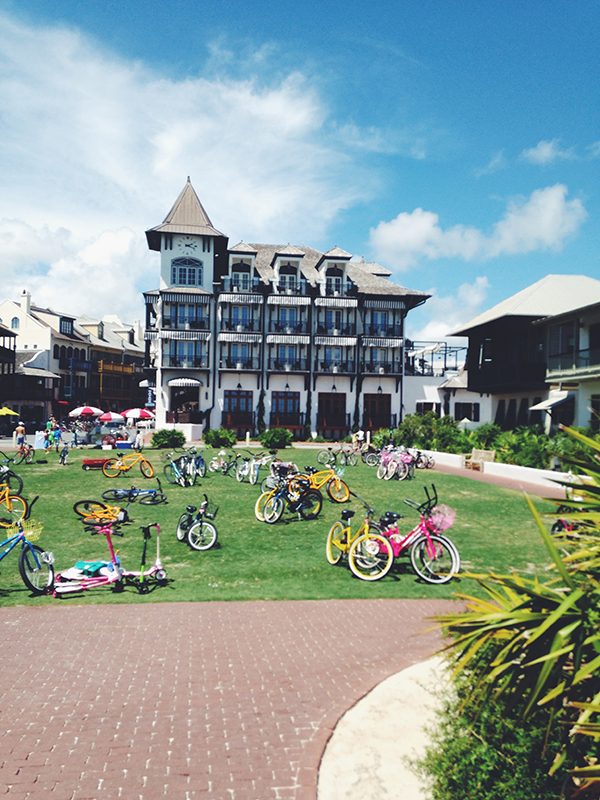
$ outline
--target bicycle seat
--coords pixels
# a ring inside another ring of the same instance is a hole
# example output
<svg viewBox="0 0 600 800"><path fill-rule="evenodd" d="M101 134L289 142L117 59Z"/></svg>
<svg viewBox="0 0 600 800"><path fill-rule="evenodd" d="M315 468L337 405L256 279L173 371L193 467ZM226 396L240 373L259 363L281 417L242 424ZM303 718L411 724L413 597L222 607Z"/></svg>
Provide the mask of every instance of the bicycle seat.
<svg viewBox="0 0 600 800"><path fill-rule="evenodd" d="M191 505L187 505L189 506L186 506L186 511L189 513L194 513L197 509L197 507Z"/></svg>
<svg viewBox="0 0 600 800"><path fill-rule="evenodd" d="M348 509L344 509L341 513L342 518L345 522L349 520L354 516L356 512L353 510Z"/></svg>

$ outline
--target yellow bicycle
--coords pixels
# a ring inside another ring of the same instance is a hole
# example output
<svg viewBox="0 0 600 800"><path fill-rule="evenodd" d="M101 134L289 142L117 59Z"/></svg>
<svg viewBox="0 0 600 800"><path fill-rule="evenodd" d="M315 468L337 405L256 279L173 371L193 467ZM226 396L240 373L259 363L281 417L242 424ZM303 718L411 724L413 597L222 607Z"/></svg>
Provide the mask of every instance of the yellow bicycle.
<svg viewBox="0 0 600 800"><path fill-rule="evenodd" d="M350 493L349 487L340 477L341 473L329 468L317 471L314 467L305 467L305 472L293 478L289 489L293 492L298 492L299 481L309 481L309 488L319 490L324 486L329 497L333 502L340 503L344 503L349 499Z"/></svg>
<svg viewBox="0 0 600 800"><path fill-rule="evenodd" d="M102 469L105 476L111 478L118 477L123 471L128 471L138 464L142 473L145 478L152 478L154 475L154 469L148 460L144 457L142 453L133 453L122 457L110 459L103 464Z"/></svg>
<svg viewBox="0 0 600 800"><path fill-rule="evenodd" d="M11 495L9 485L5 483L0 484L0 526L5 528L16 525L27 516L28 510L28 502L18 495Z"/></svg>
<svg viewBox="0 0 600 800"><path fill-rule="evenodd" d="M365 519L356 532L352 532L350 521L355 514L355 510L345 509L341 513L342 521L335 522L328 534L326 542L326 556L329 563L335 565L341 562L343 556L348 557L348 565L354 575L362 580L375 581L385 576L390 570L394 560L394 554L390 543L369 520L375 511L362 500L366 512Z"/></svg>

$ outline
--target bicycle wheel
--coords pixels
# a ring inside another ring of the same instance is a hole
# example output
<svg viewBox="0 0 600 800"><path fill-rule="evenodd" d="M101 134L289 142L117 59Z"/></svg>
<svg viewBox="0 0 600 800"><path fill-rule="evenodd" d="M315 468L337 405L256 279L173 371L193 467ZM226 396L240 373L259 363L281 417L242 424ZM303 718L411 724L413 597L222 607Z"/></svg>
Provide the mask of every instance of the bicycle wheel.
<svg viewBox="0 0 600 800"><path fill-rule="evenodd" d="M14 464L18 465L18 464L22 463L25 459L26 454L25 450L20 452L16 452L12 460Z"/></svg>
<svg viewBox="0 0 600 800"><path fill-rule="evenodd" d="M378 466L377 473L377 478L381 480L382 479L384 478L387 473L388 467L390 462L380 462Z"/></svg>
<svg viewBox="0 0 600 800"><path fill-rule="evenodd" d="M332 565L338 564L341 560L346 548L347 538L346 528L342 522L338 521L331 528L327 536L326 545L326 555L328 563Z"/></svg>
<svg viewBox="0 0 600 800"><path fill-rule="evenodd" d="M179 475L177 471L172 463L168 463L164 466L163 471L164 475L169 483L173 484L177 484L179 479Z"/></svg>
<svg viewBox="0 0 600 800"><path fill-rule="evenodd" d="M30 464L34 462L35 458L35 451L33 447L29 449L25 455L25 463Z"/></svg>
<svg viewBox="0 0 600 800"><path fill-rule="evenodd" d="M256 518L260 521L264 521L264 507L266 503L274 494L273 490L269 490L262 493L257 500L255 506L255 514Z"/></svg>
<svg viewBox="0 0 600 800"><path fill-rule="evenodd" d="M313 489L302 494L299 501L298 511L304 520L313 519L317 517L322 509L323 499L321 493Z"/></svg>
<svg viewBox="0 0 600 800"><path fill-rule="evenodd" d="M429 456L427 458L426 468L428 469L432 469L435 465L435 460L433 457Z"/></svg>
<svg viewBox="0 0 600 800"><path fill-rule="evenodd" d="M262 480L261 485L261 493L270 492L277 486L277 479L269 475Z"/></svg>
<svg viewBox="0 0 600 800"><path fill-rule="evenodd" d="M120 467L117 465L121 463L118 459L113 458L105 462L102 467L102 471L105 476L111 478L117 477L121 471Z"/></svg>
<svg viewBox="0 0 600 800"><path fill-rule="evenodd" d="M140 468L143 476L148 479L154 477L154 470L151 464L143 457L140 462Z"/></svg>
<svg viewBox="0 0 600 800"><path fill-rule="evenodd" d="M249 481L251 485L256 485L259 475L259 466L253 462L250 467L249 474Z"/></svg>
<svg viewBox="0 0 600 800"><path fill-rule="evenodd" d="M248 462L242 462L237 465L235 473L236 480L239 482L243 482L246 477L248 473Z"/></svg>
<svg viewBox="0 0 600 800"><path fill-rule="evenodd" d="M328 450L323 450L318 453L317 458L318 463L323 464L328 464L333 455L333 459L335 462L335 456Z"/></svg>
<svg viewBox="0 0 600 800"><path fill-rule="evenodd" d="M329 497L333 502L340 503L344 503L349 499L350 491L346 483L337 477L333 477L326 483L326 490Z"/></svg>
<svg viewBox="0 0 600 800"><path fill-rule="evenodd" d="M418 539L412 546L410 552L410 559L413 570L421 579L430 584L443 584L449 582L460 569L460 556L454 544L447 538L438 534L430 534L428 539L425 535Z"/></svg>
<svg viewBox="0 0 600 800"><path fill-rule="evenodd" d="M14 496L10 495L0 504L0 526L7 527L15 525L26 516L28 509L28 504L23 498L17 495Z"/></svg>
<svg viewBox="0 0 600 800"><path fill-rule="evenodd" d="M125 498L129 495L129 490L119 489L109 489L102 493L102 498L106 500L113 500L111 501L121 500Z"/></svg>
<svg viewBox="0 0 600 800"><path fill-rule="evenodd" d="M19 561L19 571L22 579L28 589L35 594L43 594L54 586L54 572L51 554L47 554L42 548L34 544L28 542L20 552Z"/></svg>
<svg viewBox="0 0 600 800"><path fill-rule="evenodd" d="M368 453L365 459L365 463L370 467L374 467L379 465L379 456L375 453Z"/></svg>
<svg viewBox="0 0 600 800"><path fill-rule="evenodd" d="M350 453L348 456L347 461L350 466L356 466L358 463L358 454L356 453Z"/></svg>
<svg viewBox="0 0 600 800"><path fill-rule="evenodd" d="M343 451L338 454L337 460L338 460L340 465L344 467L348 465L348 454Z"/></svg>
<svg viewBox="0 0 600 800"><path fill-rule="evenodd" d="M399 480L403 480L409 476L409 468L407 464L402 462L397 464L395 477Z"/></svg>
<svg viewBox="0 0 600 800"><path fill-rule="evenodd" d="M398 462L394 461L390 461L387 466L383 479L387 481L391 480L397 472L399 466Z"/></svg>
<svg viewBox="0 0 600 800"><path fill-rule="evenodd" d="M184 541L193 522L193 516L188 513L183 513L180 517L177 525L176 536L178 541Z"/></svg>
<svg viewBox="0 0 600 800"><path fill-rule="evenodd" d="M148 505L153 506L167 501L167 497L165 493L158 490L154 491L153 492L140 496L139 501L140 505Z"/></svg>
<svg viewBox="0 0 600 800"><path fill-rule="evenodd" d="M277 496L273 496L266 501L263 511L264 521L270 524L276 523L282 516L284 511L285 505L283 498Z"/></svg>
<svg viewBox="0 0 600 800"><path fill-rule="evenodd" d="M186 466L185 470L186 486L194 486L197 479L196 463L193 459L192 461L188 462Z"/></svg>
<svg viewBox="0 0 600 800"><path fill-rule="evenodd" d="M107 508L106 504L98 501L86 500L76 502L73 506L75 513L83 517L98 516Z"/></svg>
<svg viewBox="0 0 600 800"><path fill-rule="evenodd" d="M200 478L204 478L206 476L207 468L205 460L201 456L196 459L196 470L197 474Z"/></svg>
<svg viewBox="0 0 600 800"><path fill-rule="evenodd" d="M211 461L208 466L208 470L211 472L215 472L219 470L219 463L215 459L211 460Z"/></svg>
<svg viewBox="0 0 600 800"><path fill-rule="evenodd" d="M565 526L563 520L559 519L552 525L551 529L551 533L553 534L557 534L562 532L565 528Z"/></svg>
<svg viewBox="0 0 600 800"><path fill-rule="evenodd" d="M394 559L392 547L386 538L378 534L369 533L361 536L352 544L348 556L349 566L354 575L362 580L373 581L383 578L390 570Z"/></svg>
<svg viewBox="0 0 600 800"><path fill-rule="evenodd" d="M210 549L216 544L218 535L216 527L211 523L203 520L197 522L189 529L187 538L191 548L197 550L202 551Z"/></svg>
<svg viewBox="0 0 600 800"><path fill-rule="evenodd" d="M8 484L10 495L20 495L23 488L23 482L19 475L10 470L0 476L0 482Z"/></svg>

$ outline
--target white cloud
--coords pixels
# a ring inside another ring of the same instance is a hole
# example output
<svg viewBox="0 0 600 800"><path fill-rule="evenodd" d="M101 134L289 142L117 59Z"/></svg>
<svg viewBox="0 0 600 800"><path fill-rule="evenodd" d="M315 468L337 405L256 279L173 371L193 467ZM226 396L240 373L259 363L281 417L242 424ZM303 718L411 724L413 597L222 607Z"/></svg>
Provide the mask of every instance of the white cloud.
<svg viewBox="0 0 600 800"><path fill-rule="evenodd" d="M492 156L487 166L483 168L475 170L476 177L480 177L488 174L492 174L506 167L506 161L504 155L504 151L500 150Z"/></svg>
<svg viewBox="0 0 600 800"><path fill-rule="evenodd" d="M477 278L472 284L466 283L460 285L456 294L443 297L439 296L435 288L429 290L431 297L427 302L422 311L420 316L429 315L429 321L419 329L409 329L408 334L409 338L419 341L442 341L447 337L449 332L477 316L481 311L490 287L487 277L482 276ZM415 317L414 313L408 317L408 325ZM457 344L458 340L452 339L453 344Z"/></svg>
<svg viewBox="0 0 600 800"><path fill-rule="evenodd" d="M541 140L535 147L524 150L521 154L520 158L534 164L545 165L553 162L557 160L572 160L576 158L572 148L565 150L560 150L560 139L555 139L551 140Z"/></svg>
<svg viewBox="0 0 600 800"><path fill-rule="evenodd" d="M495 224L489 237L476 228L459 225L444 230L440 227L438 214L418 208L411 213L403 212L390 222L383 221L370 231L370 242L376 258L391 269L404 270L416 264L423 258L434 259L456 257L468 261L475 259L485 260L505 254L527 253L535 250L560 249L565 239L576 232L588 214L579 199L566 200L567 188L562 184L557 185L534 191L527 200L511 201L503 218Z"/></svg>
<svg viewBox="0 0 600 800"><path fill-rule="evenodd" d="M585 148L590 151L590 157L595 158L600 157L600 141L597 141Z"/></svg>
<svg viewBox="0 0 600 800"><path fill-rule="evenodd" d="M11 244L0 254L5 293L12 289L13 270L26 268L24 277L37 274L38 292L53 296L54 284L72 289L65 277L71 269L78 278L77 290L88 313L95 316L106 313L104 288L83 267L92 256L88 243L101 240L114 261L105 270L105 282L118 275L111 287L120 300L130 296L130 265L140 263L138 251L131 263L119 255L123 226L139 233L161 222L189 175L215 226L232 237L266 241L308 241L321 238L340 211L373 193L374 180L350 161L346 145L328 123L328 110L314 88L299 74L291 74L266 86L253 79L165 79L140 64L127 62L104 50L74 29L34 27L0 13L0 218L7 218L0 228L0 245ZM157 281L156 255L154 271L137 289L153 288ZM44 269L54 283L43 290ZM109 245L103 231L113 231L114 240ZM264 47L257 55L258 62L269 56ZM136 266L131 275L142 276Z"/></svg>

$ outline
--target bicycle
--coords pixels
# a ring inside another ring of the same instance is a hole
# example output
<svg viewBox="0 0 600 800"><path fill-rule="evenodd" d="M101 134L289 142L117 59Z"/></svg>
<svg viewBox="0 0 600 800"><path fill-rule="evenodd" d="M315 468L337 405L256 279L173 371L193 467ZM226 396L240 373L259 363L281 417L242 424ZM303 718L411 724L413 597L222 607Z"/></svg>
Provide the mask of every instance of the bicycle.
<svg viewBox="0 0 600 800"><path fill-rule="evenodd" d="M29 444L23 443L13 458L13 462L18 465L23 462L29 464L33 463L35 459L35 450L33 446Z"/></svg>
<svg viewBox="0 0 600 800"><path fill-rule="evenodd" d="M358 463L359 456L361 452L361 447L358 443L353 444L343 445L338 456L339 461L342 466L356 466Z"/></svg>
<svg viewBox="0 0 600 800"><path fill-rule="evenodd" d="M332 565L339 564L345 555L348 559L348 565L355 576L362 580L371 581L377 580L385 576L391 568L394 557L392 548L388 540L381 534L377 525L370 521L375 511L363 499L352 493L352 495L361 501L365 510L365 518L358 530L353 534L350 521L356 512L351 509L344 509L341 514L342 520L334 523L328 534L326 542L326 553L327 561Z"/></svg>
<svg viewBox="0 0 600 800"><path fill-rule="evenodd" d="M337 503L344 503L349 499L350 493L349 487L341 478L343 470L334 470L333 468L317 471L315 467L305 466L305 472L292 479L290 489L295 492L295 482L298 481L308 480L310 488L320 490L324 485L328 496L331 501Z"/></svg>
<svg viewBox="0 0 600 800"><path fill-rule="evenodd" d="M116 477L123 472L131 470L135 466L139 464L142 475L146 478L152 478L154 475L154 469L148 460L144 457L142 453L134 453L117 458L113 458L105 462L102 467L103 474L107 477L112 478Z"/></svg>
<svg viewBox="0 0 600 800"><path fill-rule="evenodd" d="M102 498L106 500L120 501L121 500L127 500L129 504L138 500L141 505L156 505L167 501L167 496L162 489L160 479L157 478L158 488L153 488L141 489L133 486L129 489L121 488L109 489L102 493Z"/></svg>
<svg viewBox="0 0 600 800"><path fill-rule="evenodd" d="M191 548L200 551L211 549L217 543L218 533L216 527L212 522L216 517L219 507L208 502L208 496L204 493L204 500L198 508L191 505L187 506L185 512L179 517L176 533L177 540L182 542L186 540Z"/></svg>
<svg viewBox="0 0 600 800"><path fill-rule="evenodd" d="M339 447L334 453L333 447L329 447L325 450L320 451L317 455L317 462L320 464L332 467L337 463L338 454L342 451Z"/></svg>
<svg viewBox="0 0 600 800"><path fill-rule="evenodd" d="M52 552L46 551L32 542L38 541L43 528L39 522L20 520L16 525L7 528L8 537L0 543L0 548L7 546L0 554L0 561L20 543L21 549L19 555L19 572L22 579L27 588L36 595L43 594L51 590L54 583L54 571L53 567L54 559Z"/></svg>
<svg viewBox="0 0 600 800"><path fill-rule="evenodd" d="M268 476L264 478L261 484L261 493L267 492L276 488L281 480L285 478L290 478L295 475L299 475L299 470L296 464L292 462L284 462L279 459L276 459L271 462Z"/></svg>
<svg viewBox="0 0 600 800"><path fill-rule="evenodd" d="M92 535L105 534L110 554L110 561L78 561L74 567L57 574L54 586L54 597L62 596L66 594L79 592L102 586L113 585L113 591L119 593L123 591L124 585L124 571L121 566L120 560L114 549L112 541L112 535L123 536L114 526L115 521L112 517L98 518L97 524L85 527Z"/></svg>
<svg viewBox="0 0 600 800"><path fill-rule="evenodd" d="M81 517L81 521L86 525L99 524L104 521L109 521L119 523L129 522L128 508L124 509L118 506L111 506L100 501L88 500L77 501L73 506L73 509L77 515Z"/></svg>
<svg viewBox="0 0 600 800"><path fill-rule="evenodd" d="M20 495L23 488L23 482L19 475L18 475L5 464L0 464L0 484L8 484L11 495Z"/></svg>
<svg viewBox="0 0 600 800"><path fill-rule="evenodd" d="M424 487L427 499L421 504L409 499L403 500L406 504L418 511L420 519L416 526L407 534L400 534L397 522L403 515L389 511L380 519L382 533L390 542L395 558L403 552L408 551L412 569L421 579L430 584L443 584L449 582L460 570L461 561L458 550L452 541L441 532L452 527L456 514L455 510L447 506L437 504L438 498L434 483L432 485L432 494Z"/></svg>
<svg viewBox="0 0 600 800"><path fill-rule="evenodd" d="M0 484L0 527L10 527L17 524L22 520L29 517L30 507L27 501L19 495L15 495L11 494L8 483Z"/></svg>
<svg viewBox="0 0 600 800"><path fill-rule="evenodd" d="M319 491L310 488L308 481L301 482L298 490L291 492L287 480L282 480L278 487L269 492L262 493L255 504L255 516L261 521L273 524L280 520L286 508L293 513L298 513L299 519L307 520L316 518L322 509L322 496Z"/></svg>
<svg viewBox="0 0 600 800"><path fill-rule="evenodd" d="M197 479L196 462L194 458L191 458L182 453L177 458L175 453L171 453L166 457L170 460L164 467L163 472L168 481L173 484L178 484L183 487L194 485Z"/></svg>

